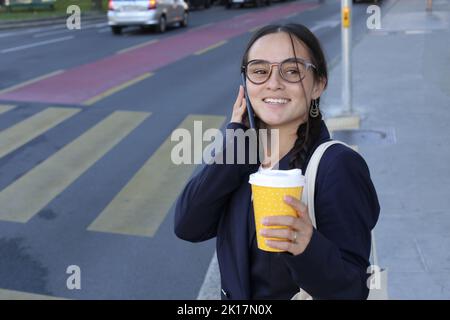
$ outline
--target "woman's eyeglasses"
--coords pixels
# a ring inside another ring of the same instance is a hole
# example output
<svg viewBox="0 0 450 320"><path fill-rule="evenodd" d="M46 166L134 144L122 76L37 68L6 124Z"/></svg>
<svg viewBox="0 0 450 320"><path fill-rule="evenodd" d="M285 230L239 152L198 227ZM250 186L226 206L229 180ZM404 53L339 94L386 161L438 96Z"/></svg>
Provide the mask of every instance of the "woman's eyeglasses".
<svg viewBox="0 0 450 320"><path fill-rule="evenodd" d="M277 66L281 78L288 82L292 83L296 83L301 81L305 78L306 74L310 68L316 69L315 65L308 61L298 58L291 58L283 61L279 63L272 63L268 61L262 60L253 60L249 61L246 65L242 67L242 71L245 71L248 80L255 84L262 84L266 82L270 77L272 72L272 67Z"/></svg>

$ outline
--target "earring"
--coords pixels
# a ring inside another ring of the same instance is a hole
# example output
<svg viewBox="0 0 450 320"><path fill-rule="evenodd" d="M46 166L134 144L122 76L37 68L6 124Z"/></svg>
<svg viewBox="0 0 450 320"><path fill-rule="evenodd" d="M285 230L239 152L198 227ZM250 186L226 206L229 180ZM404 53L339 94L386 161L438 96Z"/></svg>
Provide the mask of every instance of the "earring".
<svg viewBox="0 0 450 320"><path fill-rule="evenodd" d="M310 115L312 118L316 118L319 114L320 113L318 99L315 99L311 101L310 111Z"/></svg>

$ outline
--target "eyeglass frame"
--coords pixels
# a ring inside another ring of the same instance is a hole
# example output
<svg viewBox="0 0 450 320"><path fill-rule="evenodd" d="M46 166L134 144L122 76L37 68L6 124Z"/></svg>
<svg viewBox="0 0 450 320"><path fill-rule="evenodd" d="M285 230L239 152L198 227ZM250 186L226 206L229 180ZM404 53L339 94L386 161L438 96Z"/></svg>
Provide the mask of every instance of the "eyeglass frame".
<svg viewBox="0 0 450 320"><path fill-rule="evenodd" d="M245 65L241 66L241 71L245 73L247 79L251 82L256 85L260 85L265 83L270 79L272 72L273 66L277 66L280 77L285 81L289 82L290 83L297 83L302 81L306 76L306 72L311 68L312 68L317 71L317 67L314 64L307 60L300 58L289 58L277 63L273 63L269 61L260 59L255 59L248 61ZM295 62L299 62L305 65L306 69L305 75L299 80L297 81L290 81L284 78L280 66L284 63L290 61ZM260 83L252 81L249 77L247 72L247 68L250 63L255 62L255 61L259 61L267 63L270 65L269 74L266 80Z"/></svg>

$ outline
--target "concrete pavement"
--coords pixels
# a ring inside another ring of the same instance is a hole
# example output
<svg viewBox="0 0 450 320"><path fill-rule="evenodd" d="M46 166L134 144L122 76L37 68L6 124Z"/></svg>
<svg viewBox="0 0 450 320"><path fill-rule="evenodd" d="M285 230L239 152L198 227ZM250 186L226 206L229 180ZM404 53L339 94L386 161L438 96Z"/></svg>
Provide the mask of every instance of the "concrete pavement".
<svg viewBox="0 0 450 320"><path fill-rule="evenodd" d="M353 49L354 103L356 113L361 117L361 130L375 130L386 133L389 139L374 139L358 146L368 163L378 194L381 207L380 219L375 230L380 264L389 269L389 291L391 299L450 299L450 239L449 235L450 223L449 199L450 189L448 182L450 170L449 164L450 152L447 147L450 137L449 121L450 87L450 5L448 1L434 0L432 13L425 12L426 0L398 0L382 14L382 30L369 32ZM332 73L324 103L327 107L324 116L335 114L340 101L340 86L341 64Z"/></svg>

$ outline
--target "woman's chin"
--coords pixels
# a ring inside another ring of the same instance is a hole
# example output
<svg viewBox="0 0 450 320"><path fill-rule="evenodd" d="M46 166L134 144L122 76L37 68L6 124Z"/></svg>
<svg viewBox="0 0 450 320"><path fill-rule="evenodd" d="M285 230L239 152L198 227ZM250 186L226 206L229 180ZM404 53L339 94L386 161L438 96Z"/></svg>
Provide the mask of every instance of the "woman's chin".
<svg viewBox="0 0 450 320"><path fill-rule="evenodd" d="M284 116L280 114L267 114L263 115L258 116L267 126L272 127L280 127L288 125L293 125L294 123L297 127L300 123L302 123L306 121L306 117L290 117L286 115Z"/></svg>
<svg viewBox="0 0 450 320"><path fill-rule="evenodd" d="M272 127L276 127L284 124L285 123L284 119L276 117L265 117L260 119L268 126Z"/></svg>

